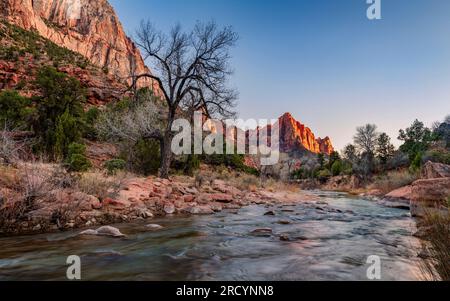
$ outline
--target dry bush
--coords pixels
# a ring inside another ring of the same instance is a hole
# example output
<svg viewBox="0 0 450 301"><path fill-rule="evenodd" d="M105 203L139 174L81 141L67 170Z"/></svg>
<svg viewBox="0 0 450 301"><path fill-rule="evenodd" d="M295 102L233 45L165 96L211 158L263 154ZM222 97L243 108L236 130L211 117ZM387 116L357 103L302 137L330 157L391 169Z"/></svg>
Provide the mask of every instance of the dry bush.
<svg viewBox="0 0 450 301"><path fill-rule="evenodd" d="M17 163L17 170L3 166L0 170L5 177L2 177L2 185L3 189L6 193L2 196L2 203L0 207L0 230L8 232L20 221L26 219L27 213L35 209L37 201L49 195L50 192L56 188L53 179L54 165L45 164L41 162L35 162L23 163Z"/></svg>
<svg viewBox="0 0 450 301"><path fill-rule="evenodd" d="M216 173L210 170L200 170L196 172L195 175L194 179L195 187L200 188L205 185L210 185L210 187L217 178L218 178Z"/></svg>
<svg viewBox="0 0 450 301"><path fill-rule="evenodd" d="M370 186L371 189L376 189L380 190L384 195L394 190L411 184L419 178L419 175L416 173L412 173L406 169L401 171L393 171L389 172L385 175L379 176L375 180Z"/></svg>
<svg viewBox="0 0 450 301"><path fill-rule="evenodd" d="M0 188L14 189L20 181L17 169L10 166L0 165Z"/></svg>
<svg viewBox="0 0 450 301"><path fill-rule="evenodd" d="M421 269L427 280L435 280L450 281L450 212L443 213L435 210L425 209L425 215L422 221L422 225L426 230L426 236L424 237L427 241L424 246L426 257L422 260Z"/></svg>
<svg viewBox="0 0 450 301"><path fill-rule="evenodd" d="M87 194L95 196L101 200L108 198L115 198L120 191L126 178L127 178L127 173L123 172L117 172L117 174L113 176L107 176L103 173L99 172L90 172L82 174L77 184L78 190Z"/></svg>

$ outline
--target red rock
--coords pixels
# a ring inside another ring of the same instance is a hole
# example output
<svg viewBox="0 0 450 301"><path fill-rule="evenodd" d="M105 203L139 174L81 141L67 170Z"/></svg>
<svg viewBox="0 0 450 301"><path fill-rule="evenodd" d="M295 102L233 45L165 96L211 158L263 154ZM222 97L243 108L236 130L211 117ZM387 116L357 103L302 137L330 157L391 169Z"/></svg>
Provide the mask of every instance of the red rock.
<svg viewBox="0 0 450 301"><path fill-rule="evenodd" d="M115 200L110 198L107 198L103 200L103 204L106 206L117 207L118 209L121 208L126 208L130 206L131 205L123 201L119 200Z"/></svg>
<svg viewBox="0 0 450 301"><path fill-rule="evenodd" d="M434 163L429 161L427 162L426 162L422 168L421 173L421 177L425 179L441 178L450 177L450 165L439 163Z"/></svg>
<svg viewBox="0 0 450 301"><path fill-rule="evenodd" d="M210 194L210 199L213 201L224 203L231 203L233 200L233 196L228 194L221 193L218 193L214 194Z"/></svg>
<svg viewBox="0 0 450 301"><path fill-rule="evenodd" d="M119 20L112 7L107 0L78 0L80 7L78 12L72 0L1 0L0 5L0 15L9 21L27 30L35 30L41 35L51 40L57 44L84 55L94 64L106 70L118 78L124 79L130 77L130 71L134 66L137 74L149 73L139 50L126 35ZM141 87L150 85L159 96L161 93L156 82L148 78L144 78L137 84ZM76 68L73 72L82 72Z"/></svg>
<svg viewBox="0 0 450 301"><path fill-rule="evenodd" d="M315 153L331 154L334 150L330 138L326 136L324 139L318 138L317 139L311 129L305 126L305 125L294 119L290 113L286 113L278 119L278 123L280 134L280 150L287 153L299 150L306 150ZM263 137L261 138L270 141L270 132L271 126L268 126L267 131L267 137ZM258 133L261 129L256 129Z"/></svg>
<svg viewBox="0 0 450 301"><path fill-rule="evenodd" d="M193 202L195 198L193 195L184 195L183 198L184 202Z"/></svg>

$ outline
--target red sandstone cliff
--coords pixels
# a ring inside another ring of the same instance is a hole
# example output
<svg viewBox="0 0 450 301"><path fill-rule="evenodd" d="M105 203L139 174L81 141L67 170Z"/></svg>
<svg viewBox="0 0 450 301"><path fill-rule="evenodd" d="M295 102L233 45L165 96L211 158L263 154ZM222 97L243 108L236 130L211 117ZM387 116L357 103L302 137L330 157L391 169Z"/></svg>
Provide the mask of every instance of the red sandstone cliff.
<svg viewBox="0 0 450 301"><path fill-rule="evenodd" d="M10 22L28 30L35 30L42 36L59 45L81 54L93 63L116 77L118 81L128 81L133 69L138 74L149 72L148 68L146 67L139 51L133 43L126 35L120 22L112 7L107 0L0 0L0 15ZM157 85L144 77L138 84L142 86L152 86L157 92Z"/></svg>
<svg viewBox="0 0 450 301"><path fill-rule="evenodd" d="M317 138L317 140L311 129L307 127L303 124L294 119L290 113L286 113L281 117L279 118L280 134L280 150L283 152L289 152L294 151L300 147L302 147L305 149L314 153L318 153L331 154L334 150L331 141L329 137L323 138L325 139Z"/></svg>

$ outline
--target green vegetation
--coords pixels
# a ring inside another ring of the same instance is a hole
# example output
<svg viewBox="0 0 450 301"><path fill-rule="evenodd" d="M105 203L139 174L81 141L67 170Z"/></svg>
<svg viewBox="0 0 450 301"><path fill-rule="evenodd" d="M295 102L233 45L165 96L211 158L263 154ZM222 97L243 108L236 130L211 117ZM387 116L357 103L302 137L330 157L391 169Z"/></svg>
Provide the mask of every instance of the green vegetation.
<svg viewBox="0 0 450 301"><path fill-rule="evenodd" d="M410 183L410 179L417 179L416 175L423 163L429 160L446 164L450 164L450 153L447 140L450 132L450 118L447 117L443 123L436 122L435 131L425 127L422 122L415 120L409 128L399 131L399 139L404 142L397 151L391 142L391 138L385 133L378 133L376 125L369 124L357 128L353 144L346 145L342 152L342 158L336 151L329 155L319 154L313 163L305 164L291 174L291 179L319 179L323 181L332 176L345 175L355 175L366 180L370 180L375 176L382 177L375 180L390 188L400 188L402 183ZM396 177L395 170L406 169L406 172L401 172ZM374 185L383 190L382 185ZM386 180L385 176L394 177Z"/></svg>
<svg viewBox="0 0 450 301"><path fill-rule="evenodd" d="M433 140L433 136L431 131L429 128L425 127L423 123L417 120L415 120L411 126L405 130L400 130L398 139L404 142L400 149L404 153L408 154L410 161L413 162L418 156L418 154L425 152L429 148L430 144Z"/></svg>
<svg viewBox="0 0 450 301"><path fill-rule="evenodd" d="M36 151L44 152L54 158L65 158L68 151L68 147L72 142L76 142L82 137L84 112L82 105L85 99L85 91L77 80L57 71L51 67L44 67L39 71L36 83L41 90L42 96L36 98L37 108L32 125L34 131L39 140L35 148Z"/></svg>
<svg viewBox="0 0 450 301"><path fill-rule="evenodd" d="M109 175L114 175L118 172L116 171L125 170L126 166L126 161L121 159L114 159L106 162L105 162L104 166L108 172Z"/></svg>
<svg viewBox="0 0 450 301"><path fill-rule="evenodd" d="M82 172L86 171L92 166L90 162L87 158L85 154L86 150L86 146L81 144L75 143L71 143L68 147L68 151L66 163L67 163L69 170L77 172Z"/></svg>
<svg viewBox="0 0 450 301"><path fill-rule="evenodd" d="M8 39L8 41L14 44L0 49L0 58L10 61L17 61L19 57L23 57L27 53L31 54L35 59L39 59L45 54L53 63L55 67L56 67L62 64L71 64L84 69L88 67L89 63L87 59L81 55L66 48L59 46L51 41L40 36L37 32L25 30L15 25L2 21L0 25L0 36Z"/></svg>
<svg viewBox="0 0 450 301"><path fill-rule="evenodd" d="M34 110L31 106L31 100L27 98L23 97L16 91L11 91L7 90L0 93L0 125L3 127L5 124L9 127L14 129L19 128L23 129L27 127L27 123Z"/></svg>
<svg viewBox="0 0 450 301"><path fill-rule="evenodd" d="M141 174L146 175L157 175L160 165L161 156L160 145L158 141L153 139L140 139L131 149L127 148L123 153L124 153L122 157L126 159L130 167L131 171Z"/></svg>

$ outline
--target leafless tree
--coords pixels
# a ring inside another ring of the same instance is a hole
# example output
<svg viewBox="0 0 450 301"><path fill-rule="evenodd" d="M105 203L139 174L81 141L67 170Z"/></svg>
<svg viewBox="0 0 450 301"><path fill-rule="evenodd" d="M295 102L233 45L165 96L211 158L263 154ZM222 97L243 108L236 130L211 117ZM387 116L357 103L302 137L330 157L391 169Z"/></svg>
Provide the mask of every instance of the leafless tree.
<svg viewBox="0 0 450 301"><path fill-rule="evenodd" d="M162 154L160 177L167 178L172 157L172 153L170 148L173 135L171 128L176 115L181 110L188 110L192 111L200 108L209 116L214 116L230 117L234 115L233 108L238 93L228 87L228 79L232 72L229 65L230 55L230 48L236 44L239 36L229 27L219 28L215 22L204 23L197 23L191 32L183 32L181 26L177 25L166 35L155 29L150 22L142 21L140 26L136 32L135 42L142 51L146 61L151 62L153 73L149 73L136 75L132 82L136 83L141 78L150 78L157 82L168 107L166 128L161 132L155 131L152 138L161 140Z"/></svg>
<svg viewBox="0 0 450 301"><path fill-rule="evenodd" d="M364 126L359 127L358 126L356 135L354 137L354 142L357 147L360 151L360 152L370 154L374 154L378 137L379 135L377 131L377 126L372 124L367 124Z"/></svg>

